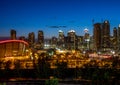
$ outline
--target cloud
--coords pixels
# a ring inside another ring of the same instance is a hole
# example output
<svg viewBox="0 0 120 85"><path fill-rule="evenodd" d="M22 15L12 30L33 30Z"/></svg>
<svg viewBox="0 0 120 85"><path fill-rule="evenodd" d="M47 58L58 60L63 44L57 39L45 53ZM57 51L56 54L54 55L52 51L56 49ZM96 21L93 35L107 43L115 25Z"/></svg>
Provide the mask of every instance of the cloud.
<svg viewBox="0 0 120 85"><path fill-rule="evenodd" d="M59 26L55 25L53 26L47 26L50 28L66 28L67 26L62 25L64 26Z"/></svg>
<svg viewBox="0 0 120 85"><path fill-rule="evenodd" d="M58 26L61 28L66 28L68 26Z"/></svg>
<svg viewBox="0 0 120 85"><path fill-rule="evenodd" d="M49 28L59 28L59 26L49 26Z"/></svg>

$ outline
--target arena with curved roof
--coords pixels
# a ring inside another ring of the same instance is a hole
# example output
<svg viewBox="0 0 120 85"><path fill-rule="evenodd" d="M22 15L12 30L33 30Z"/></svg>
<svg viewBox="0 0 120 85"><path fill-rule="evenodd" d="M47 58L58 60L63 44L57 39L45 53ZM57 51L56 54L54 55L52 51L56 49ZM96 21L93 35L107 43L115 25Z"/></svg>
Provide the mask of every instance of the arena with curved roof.
<svg viewBox="0 0 120 85"><path fill-rule="evenodd" d="M21 62L20 63L21 68L23 69L24 68L28 68L29 64L27 63L30 63L30 67L29 68L33 67L32 64L31 55L32 53L30 49L29 50L29 45L26 41L20 40L3 40L5 41L0 41L0 61L4 62L2 63L3 65L2 64L2 69L6 68L4 67L6 62L10 61L11 62L12 62L10 66L11 69L14 69L15 65L14 63L17 61Z"/></svg>
<svg viewBox="0 0 120 85"><path fill-rule="evenodd" d="M6 57L10 57L23 56L27 55L27 53L29 45L28 43L22 40L3 40L5 41L0 41L0 56L1 58Z"/></svg>

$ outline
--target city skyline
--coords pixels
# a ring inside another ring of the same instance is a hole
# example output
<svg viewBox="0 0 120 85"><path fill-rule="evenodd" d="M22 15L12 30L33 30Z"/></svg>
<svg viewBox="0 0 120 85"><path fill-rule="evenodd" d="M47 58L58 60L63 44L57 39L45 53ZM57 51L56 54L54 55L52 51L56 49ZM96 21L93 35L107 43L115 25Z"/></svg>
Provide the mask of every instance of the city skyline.
<svg viewBox="0 0 120 85"><path fill-rule="evenodd" d="M39 30L43 30L45 38L50 38L53 36L58 36L58 31L62 29L66 37L68 31L72 29L75 30L77 35L83 35L84 33L84 29L87 28L88 28L90 34L93 35L93 23L97 23L98 22L102 23L104 20L108 20L110 22L110 26L111 34L114 27L118 27L118 26L120 22L120 18L119 16L120 14L118 10L120 9L119 2L118 0L109 0L111 1L105 0L1 0L0 3L0 27L1 31L0 32L0 36L10 36L10 30L13 29L17 31L17 36L23 36L28 37L28 33L33 32L34 31L36 38Z"/></svg>

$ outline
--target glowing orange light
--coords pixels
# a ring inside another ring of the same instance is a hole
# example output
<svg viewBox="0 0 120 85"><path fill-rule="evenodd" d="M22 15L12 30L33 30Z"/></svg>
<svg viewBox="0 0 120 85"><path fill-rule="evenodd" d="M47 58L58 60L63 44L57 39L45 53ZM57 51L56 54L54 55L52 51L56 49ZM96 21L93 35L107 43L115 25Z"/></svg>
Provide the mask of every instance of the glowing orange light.
<svg viewBox="0 0 120 85"><path fill-rule="evenodd" d="M8 43L13 42L19 42L23 43L27 45L30 45L28 43L22 40L3 40L5 41L0 41L0 44Z"/></svg>

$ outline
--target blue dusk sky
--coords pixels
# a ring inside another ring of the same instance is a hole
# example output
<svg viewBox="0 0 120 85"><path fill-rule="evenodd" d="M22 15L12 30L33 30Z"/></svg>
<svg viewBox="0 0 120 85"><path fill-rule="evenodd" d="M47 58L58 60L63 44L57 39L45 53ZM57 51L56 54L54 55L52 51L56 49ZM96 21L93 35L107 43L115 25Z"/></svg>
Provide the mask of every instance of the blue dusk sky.
<svg viewBox="0 0 120 85"><path fill-rule="evenodd" d="M37 36L38 30L43 30L45 38L50 38L53 36L58 36L58 30L63 30L65 35L67 35L67 32L72 29L73 30L75 30L77 35L84 35L84 29L86 28L90 29L89 30L90 35L93 35L93 20L94 22L94 23L101 22L102 22L105 20L109 20L110 24L111 34L113 28L118 26L120 22L120 1L118 0L0 0L0 36L10 36L10 31L11 29L15 29L17 32L17 36L28 36L28 33L33 32L35 33L37 39Z"/></svg>

